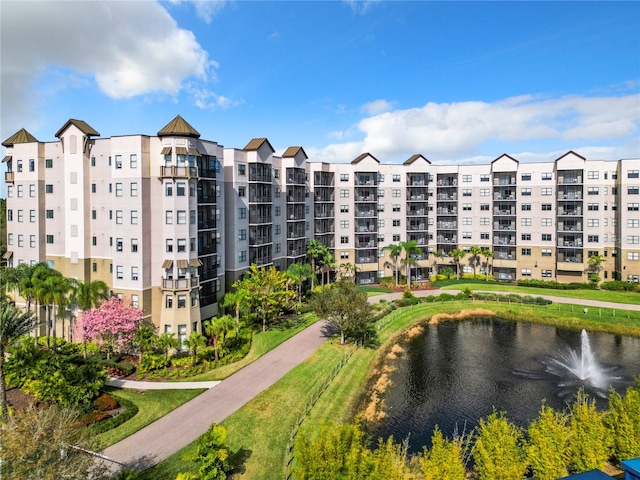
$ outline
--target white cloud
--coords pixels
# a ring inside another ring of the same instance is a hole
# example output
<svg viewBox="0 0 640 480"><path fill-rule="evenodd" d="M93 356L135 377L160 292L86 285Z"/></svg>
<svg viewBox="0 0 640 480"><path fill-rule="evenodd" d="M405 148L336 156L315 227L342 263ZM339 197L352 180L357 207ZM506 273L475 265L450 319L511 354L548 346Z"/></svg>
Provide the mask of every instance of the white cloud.
<svg viewBox="0 0 640 480"><path fill-rule="evenodd" d="M201 109L220 108L227 109L238 105L242 103L242 101L237 101L215 93L204 87L194 84L189 84L186 88L192 98L195 105Z"/></svg>
<svg viewBox="0 0 640 480"><path fill-rule="evenodd" d="M207 24L211 23L214 17L224 8L227 3L225 0L169 0L169 3L176 5L184 4L186 3L193 4L197 16Z"/></svg>
<svg viewBox="0 0 640 480"><path fill-rule="evenodd" d="M483 144L500 145L507 149L522 149L533 142L539 143L542 151L550 143L568 150L604 142L612 145L608 150L601 148L602 152L625 154L620 156L638 156L638 131L640 120L640 94L595 97L571 96L552 98L541 96L527 96L513 97L491 103L484 102L428 103L422 107L391 111L366 117L355 125L361 136L361 141L353 141L353 135L345 147L334 143L318 150L318 157L326 161L350 161L362 152L370 152L380 160L391 161L403 160L416 153L421 153L431 160L446 160L475 157L482 153ZM340 155L352 154L356 154L346 159ZM503 152L496 151L494 158ZM333 138L340 138L333 132Z"/></svg>
<svg viewBox="0 0 640 480"><path fill-rule="evenodd" d="M174 20L160 4L153 2L88 1L70 2L17 2L3 2L1 24L2 58L2 108L3 124L30 126L34 106L34 94L31 88L40 75L47 69L67 70L81 76L93 77L101 91L107 96L118 99L153 93L177 95L186 79L193 78L205 82L215 78L213 70L217 67L190 31L179 28ZM11 123L3 117L11 115Z"/></svg>
<svg viewBox="0 0 640 480"><path fill-rule="evenodd" d="M375 115L387 112L392 110L395 102L390 102L383 99L379 99L368 103L362 106L361 110L370 115Z"/></svg>
<svg viewBox="0 0 640 480"><path fill-rule="evenodd" d="M349 5L351 9L354 14L362 14L366 13L369 8L372 4L378 3L379 0L342 0L348 5Z"/></svg>

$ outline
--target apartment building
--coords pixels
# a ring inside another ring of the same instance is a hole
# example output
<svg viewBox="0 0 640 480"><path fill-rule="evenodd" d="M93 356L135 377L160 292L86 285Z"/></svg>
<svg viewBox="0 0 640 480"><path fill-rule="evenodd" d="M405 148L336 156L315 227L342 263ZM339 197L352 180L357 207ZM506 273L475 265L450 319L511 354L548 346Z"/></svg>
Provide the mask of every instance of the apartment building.
<svg viewBox="0 0 640 480"><path fill-rule="evenodd" d="M499 280L535 278L561 281L586 281L587 258L598 253L605 258L601 278L637 281L640 275L640 158L614 161L589 160L571 151L552 162L523 163L506 154L485 165L435 165L422 155L414 155L401 164L384 164L367 152L347 163L312 163L301 146L288 147L280 157L267 138L252 138L243 149L225 148L215 141L200 139L200 134L179 115L154 135L125 135L99 139L99 133L84 121L71 119L56 132L57 142L40 142L23 129L1 144L6 147L7 223L8 264L47 262L66 276L83 281L104 280L115 295L127 295L163 331L175 332L182 338L202 328L202 321L217 314L220 297L253 264L283 268L306 259L306 245L312 238L332 249L337 266L347 262L357 267L356 281L361 284L377 283L380 277L394 275L395 264L385 246L414 239L420 250L412 255L411 275L417 282L454 265L449 253L454 249L468 250L475 245L494 251L489 270ZM462 260L462 272L473 272L470 256ZM475 269L484 272L484 262Z"/></svg>

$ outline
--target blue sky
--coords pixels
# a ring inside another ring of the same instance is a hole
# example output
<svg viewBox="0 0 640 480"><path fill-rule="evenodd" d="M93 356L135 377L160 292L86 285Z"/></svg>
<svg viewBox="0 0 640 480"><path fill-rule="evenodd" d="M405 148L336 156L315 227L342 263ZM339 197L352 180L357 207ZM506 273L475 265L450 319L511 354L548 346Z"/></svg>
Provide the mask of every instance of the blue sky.
<svg viewBox="0 0 640 480"><path fill-rule="evenodd" d="M522 161L550 160L571 149L596 160L640 157L640 2L398 2L354 1L295 2L85 1L45 2L0 1L2 100L0 122L2 141L23 126L41 141L54 140L54 134L70 117L85 120L105 137L137 133L153 135L179 113L207 139L240 149L253 137L268 137L279 153L291 145L302 145L313 160L348 162L366 150L383 162L400 162L417 152L438 163L485 162L507 152Z"/></svg>

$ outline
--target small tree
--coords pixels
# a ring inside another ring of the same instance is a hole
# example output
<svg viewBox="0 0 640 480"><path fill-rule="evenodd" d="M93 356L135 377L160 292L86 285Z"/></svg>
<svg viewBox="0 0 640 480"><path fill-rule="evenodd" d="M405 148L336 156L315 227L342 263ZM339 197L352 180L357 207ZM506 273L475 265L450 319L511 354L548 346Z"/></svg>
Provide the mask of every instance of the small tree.
<svg viewBox="0 0 640 480"><path fill-rule="evenodd" d="M249 306L248 302L249 298L249 292L244 288L242 288L242 282L237 282L234 284L235 290L231 292L227 292L223 298L222 306L226 308L231 306L234 310L235 316L235 333L237 338L239 334L241 319L240 321L241 312L247 309Z"/></svg>
<svg viewBox="0 0 640 480"><path fill-rule="evenodd" d="M399 259L402 253L403 249L402 244L390 244L382 249L388 251L390 256L393 260L394 269L395 275L395 286L398 287L399 281Z"/></svg>
<svg viewBox="0 0 640 480"><path fill-rule="evenodd" d="M112 297L102 303L99 308L83 312L76 324L76 333L84 342L86 339L95 340L106 347L107 357L109 359L112 352L119 351L131 345L136 333L142 321L143 311L116 297Z"/></svg>
<svg viewBox="0 0 640 480"><path fill-rule="evenodd" d="M229 460L230 456L230 450L225 444L227 437L227 432L226 428L213 423L205 434L200 437L196 442L195 453L191 455L185 456L185 460L194 461L198 466L198 480L226 480L231 469Z"/></svg>
<svg viewBox="0 0 640 480"><path fill-rule="evenodd" d="M424 476L425 480L464 480L466 473L463 457L464 452L464 448L462 444L462 439L448 440L444 438L440 430L437 425L432 436L432 446L430 450L424 449L423 454L420 458L421 469Z"/></svg>
<svg viewBox="0 0 640 480"><path fill-rule="evenodd" d="M158 339L155 333L155 326L146 324L141 324L135 334L134 338L134 342L138 349L139 358L139 362L141 363L144 352L153 349L156 344Z"/></svg>
<svg viewBox="0 0 640 480"><path fill-rule="evenodd" d="M477 430L476 439L472 451L475 462L475 470L478 480L517 480L523 478L528 468L526 460L526 453L523 447L523 435L520 429L513 424L501 413L494 412L485 419L481 419Z"/></svg>
<svg viewBox="0 0 640 480"><path fill-rule="evenodd" d="M476 269L478 264L480 260L480 255L482 251L482 248L476 245L469 247L469 250L470 258L473 270L474 280L476 277Z"/></svg>
<svg viewBox="0 0 640 480"><path fill-rule="evenodd" d="M553 480L567 476L567 469L569 465L569 446L570 432L568 426L568 418L566 414L559 412L543 404L539 416L528 426L529 444L527 450L528 459L531 466L532 472L537 480Z"/></svg>
<svg viewBox="0 0 640 480"><path fill-rule="evenodd" d="M601 279L599 275L600 271L602 271L604 262L606 261L605 257L598 255L591 255L588 260L587 272L589 277L589 281L595 285L599 283Z"/></svg>
<svg viewBox="0 0 640 480"><path fill-rule="evenodd" d="M466 254L467 253L463 250L459 249L454 249L449 252L449 254L453 259L456 269L456 279L459 280L460 278L460 263L462 259Z"/></svg>
<svg viewBox="0 0 640 480"><path fill-rule="evenodd" d="M192 355L192 364L194 367L197 363L197 355L198 351L206 346L206 338L201 334L197 332L192 332L186 340L185 338L185 345L190 351Z"/></svg>
<svg viewBox="0 0 640 480"><path fill-rule="evenodd" d="M605 421L613 437L613 454L616 459L621 460L635 458L640 456L640 383L637 386L628 388L624 396L619 395L615 390L611 389L609 396L609 409Z"/></svg>
<svg viewBox="0 0 640 480"><path fill-rule="evenodd" d="M160 336L157 341L158 347L162 350L165 359L165 363L168 361L169 351L178 347L179 343L178 339L176 338L174 333L163 332Z"/></svg>
<svg viewBox="0 0 640 480"><path fill-rule="evenodd" d="M593 469L603 469L610 455L611 438L609 432L604 423L604 413L598 412L594 401L589 399L585 392L580 390L570 408L570 431L571 435L570 452L572 469L577 473Z"/></svg>
<svg viewBox="0 0 640 480"><path fill-rule="evenodd" d="M228 315L216 318L216 317L209 320L204 323L206 335L213 340L214 351L216 366L219 360L219 351L220 341L224 342L226 335L232 327L233 323L232 317Z"/></svg>
<svg viewBox="0 0 640 480"><path fill-rule="evenodd" d="M489 259L494 257L494 253L492 250L488 249L483 249L481 253L482 256L486 258L485 267L485 275L486 277L485 279L488 283L489 277Z"/></svg>

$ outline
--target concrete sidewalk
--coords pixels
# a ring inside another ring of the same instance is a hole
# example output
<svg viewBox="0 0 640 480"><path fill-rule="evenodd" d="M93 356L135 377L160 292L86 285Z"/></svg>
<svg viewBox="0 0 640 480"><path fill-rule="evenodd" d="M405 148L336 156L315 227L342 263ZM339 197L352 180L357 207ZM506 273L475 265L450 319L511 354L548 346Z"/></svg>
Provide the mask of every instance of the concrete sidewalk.
<svg viewBox="0 0 640 480"><path fill-rule="evenodd" d="M109 459L114 470L122 468L134 468L140 471L148 469L194 441L207 431L212 422L219 423L239 409L246 403L276 382L292 369L314 353L327 339L325 322L317 322L218 384L127 438L104 450L102 454Z"/></svg>
<svg viewBox="0 0 640 480"><path fill-rule="evenodd" d="M142 390L167 390L190 389L210 389L222 382L220 381L185 382L162 382L140 381L112 378L106 382L106 385L120 388Z"/></svg>

